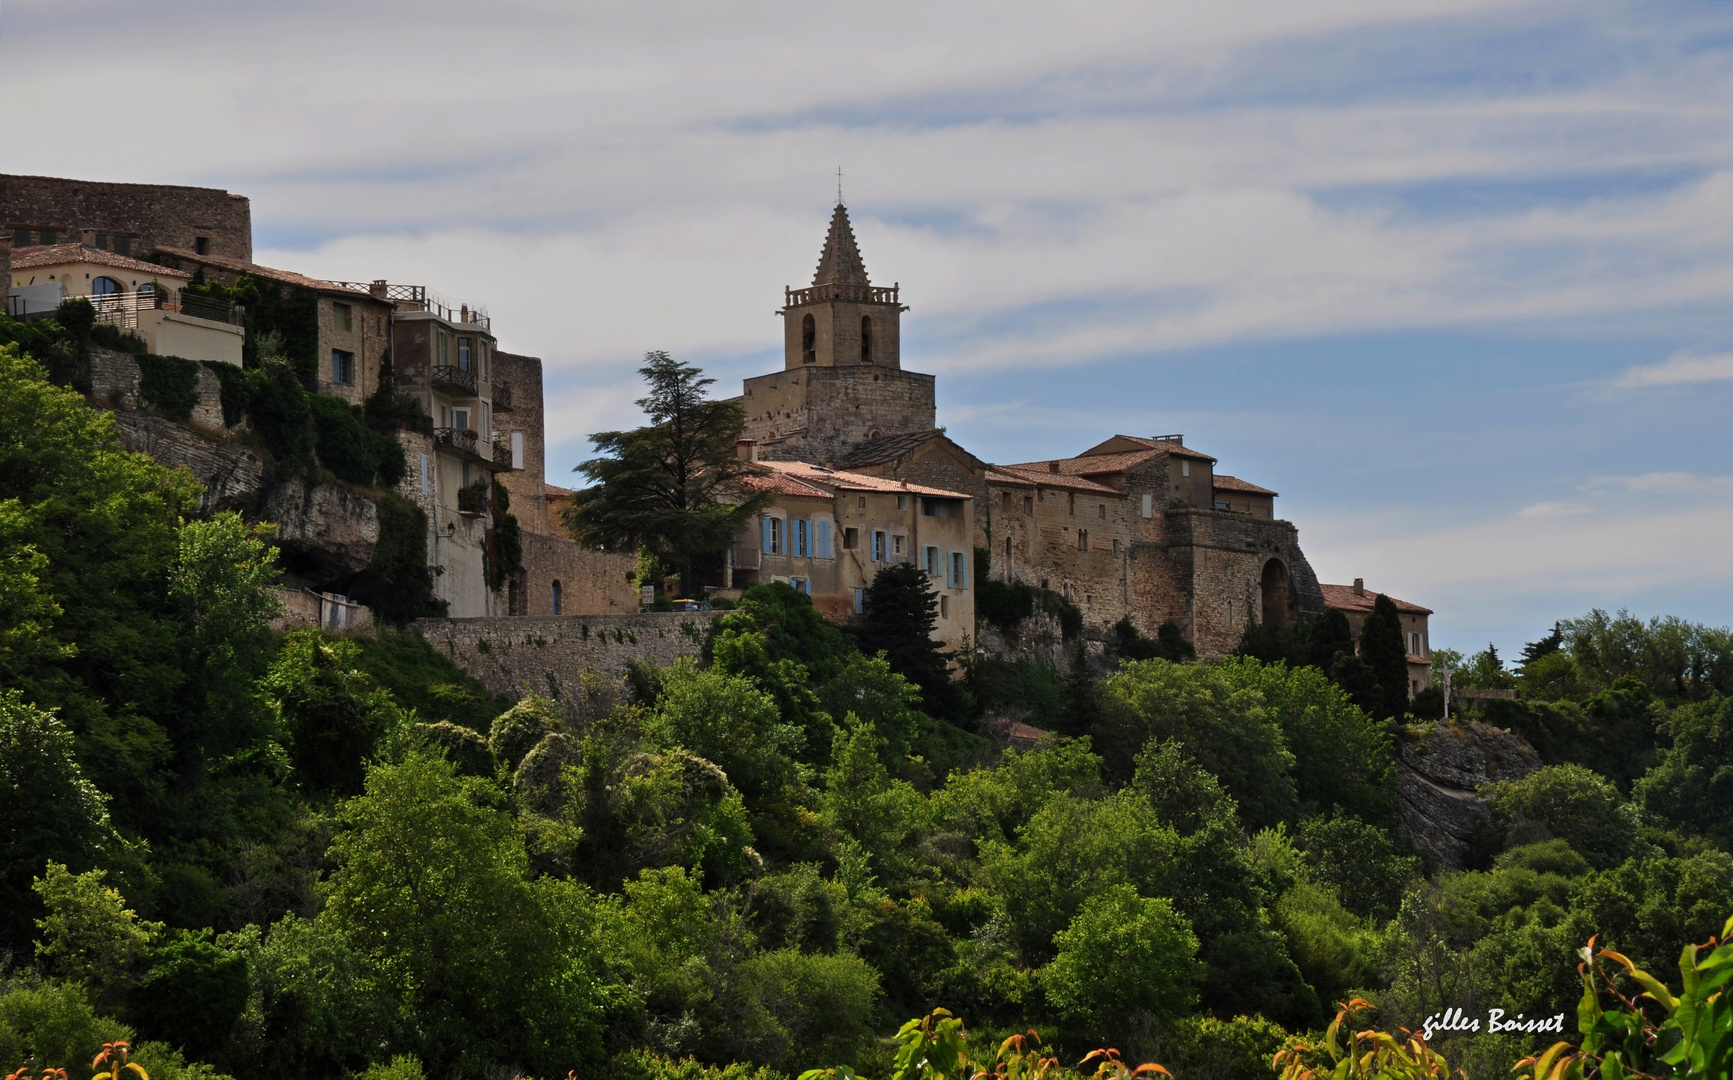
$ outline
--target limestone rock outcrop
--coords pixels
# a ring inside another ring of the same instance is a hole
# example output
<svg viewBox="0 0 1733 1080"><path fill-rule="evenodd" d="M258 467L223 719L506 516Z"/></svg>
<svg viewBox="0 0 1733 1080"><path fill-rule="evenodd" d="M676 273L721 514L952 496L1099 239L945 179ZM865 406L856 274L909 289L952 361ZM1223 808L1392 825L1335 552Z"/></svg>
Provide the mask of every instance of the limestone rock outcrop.
<svg viewBox="0 0 1733 1080"><path fill-rule="evenodd" d="M114 414L119 430L119 442L123 449L145 453L169 468L186 468L205 488L199 509L204 512L251 507L255 503L266 478L265 462L259 454L239 442L142 412L118 411Z"/></svg>
<svg viewBox="0 0 1733 1080"><path fill-rule="evenodd" d="M1405 742L1400 748L1397 764L1399 777L1403 836L1416 849L1444 868L1461 869L1468 846L1490 817L1489 804L1476 793L1482 784L1521 778L1541 767L1540 757L1527 741L1506 730L1475 721L1453 721L1434 724L1424 735Z"/></svg>
<svg viewBox="0 0 1733 1080"><path fill-rule="evenodd" d="M285 564L295 572L328 586L337 585L368 567L379 538L379 516L376 502L339 485L314 483L302 478L288 479L267 491L258 509L261 517L277 524L276 543L283 552Z"/></svg>

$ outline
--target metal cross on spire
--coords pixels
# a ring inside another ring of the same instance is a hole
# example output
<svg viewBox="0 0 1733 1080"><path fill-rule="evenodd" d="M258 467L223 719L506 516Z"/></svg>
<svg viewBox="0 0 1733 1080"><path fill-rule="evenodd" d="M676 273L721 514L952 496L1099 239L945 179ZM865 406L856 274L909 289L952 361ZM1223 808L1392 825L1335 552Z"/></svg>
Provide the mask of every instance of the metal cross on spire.
<svg viewBox="0 0 1733 1080"><path fill-rule="evenodd" d="M842 181L843 171L840 165L837 170L837 201L838 205L843 205Z"/></svg>

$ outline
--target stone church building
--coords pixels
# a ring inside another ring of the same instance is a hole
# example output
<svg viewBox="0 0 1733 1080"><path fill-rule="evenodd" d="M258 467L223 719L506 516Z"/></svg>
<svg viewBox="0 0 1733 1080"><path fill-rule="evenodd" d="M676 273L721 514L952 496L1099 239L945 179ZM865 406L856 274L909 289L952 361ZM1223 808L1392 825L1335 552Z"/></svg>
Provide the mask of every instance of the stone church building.
<svg viewBox="0 0 1733 1080"><path fill-rule="evenodd" d="M1167 621L1177 624L1203 655L1219 655L1235 649L1248 623L1287 625L1325 610L1324 594L1299 545L1297 528L1274 514L1276 492L1217 471L1215 457L1186 445L1181 435L1115 435L1070 457L1012 464L983 463L936 425L936 377L903 369L900 356L901 287L872 285L843 204L835 209L811 286L784 289L784 370L745 380L739 402L747 415L743 439L761 460L795 462L966 494L972 503L974 547L988 552L991 578L1024 583L1061 593L1079 606L1090 634L1099 635L1126 616L1147 636Z"/></svg>

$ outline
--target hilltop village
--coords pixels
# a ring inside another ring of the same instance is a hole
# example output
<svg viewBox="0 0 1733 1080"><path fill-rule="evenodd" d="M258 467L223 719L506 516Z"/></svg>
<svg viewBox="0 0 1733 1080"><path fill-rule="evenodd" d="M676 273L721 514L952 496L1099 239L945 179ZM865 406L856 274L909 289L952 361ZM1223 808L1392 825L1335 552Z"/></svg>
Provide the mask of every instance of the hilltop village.
<svg viewBox="0 0 1733 1080"><path fill-rule="evenodd" d="M201 361L193 401L180 417L151 400L148 362L98 347L80 378L91 402L115 410L127 446L189 470L206 486L206 509L235 508L276 525L288 622L340 628L367 624L376 614L352 588L396 541L424 554L441 614L414 623L498 690L572 677L585 664L616 668L635 653L665 660L697 640L646 618L634 553L588 550L567 536L559 514L573 493L546 481L541 359L501 348L511 340L480 302L446 299L424 284L326 280L254 263L249 199L221 190L0 175L0 263L12 318L45 318L70 297L89 297L100 320L142 341L142 354ZM709 576L707 596L728 596L759 582L787 581L838 623L860 614L864 591L882 566L916 561L940 595L936 635L953 650L977 643L976 578L1023 583L1076 605L1086 638L1100 642L1119 624L1150 636L1170 625L1204 657L1233 651L1250 625L1286 627L1335 607L1358 629L1376 594L1362 585L1320 585L1300 546L1297 526L1277 516L1276 491L1218 470L1216 457L1175 434L1112 434L1069 457L1004 464L981 461L939 427L935 376L904 369L900 349L901 287L872 284L844 205L836 205L810 286L783 290L784 368L746 380L737 399L747 418L738 453L764 467L755 483L776 498ZM406 517L366 485L276 475L224 390L223 366L256 366L267 350L287 356L316 395L370 410L385 398L413 405L387 429L403 447L406 466L389 491L420 512ZM1400 601L1413 693L1431 685L1426 607ZM538 641L537 672L496 652ZM411 543L396 535L409 519L420 532Z"/></svg>

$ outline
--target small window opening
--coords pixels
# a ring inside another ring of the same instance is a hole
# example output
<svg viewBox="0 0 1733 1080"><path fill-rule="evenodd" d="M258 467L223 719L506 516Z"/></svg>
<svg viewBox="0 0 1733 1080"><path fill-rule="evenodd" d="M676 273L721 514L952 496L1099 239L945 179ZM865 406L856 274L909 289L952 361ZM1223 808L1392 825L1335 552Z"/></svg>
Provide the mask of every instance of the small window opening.
<svg viewBox="0 0 1733 1080"><path fill-rule="evenodd" d="M194 250L197 255L204 255L208 254L209 242L209 237L199 236L195 238Z"/></svg>
<svg viewBox="0 0 1733 1080"><path fill-rule="evenodd" d="M802 322L802 363L807 364L816 363L816 323L814 317L809 313L804 316Z"/></svg>
<svg viewBox="0 0 1733 1080"><path fill-rule="evenodd" d="M562 614L562 586L560 580L554 580L551 585L551 606L552 614L557 616Z"/></svg>
<svg viewBox="0 0 1733 1080"><path fill-rule="evenodd" d="M860 358L862 364L871 364L873 360L873 332L872 321L869 316L863 316L861 323L861 335Z"/></svg>

